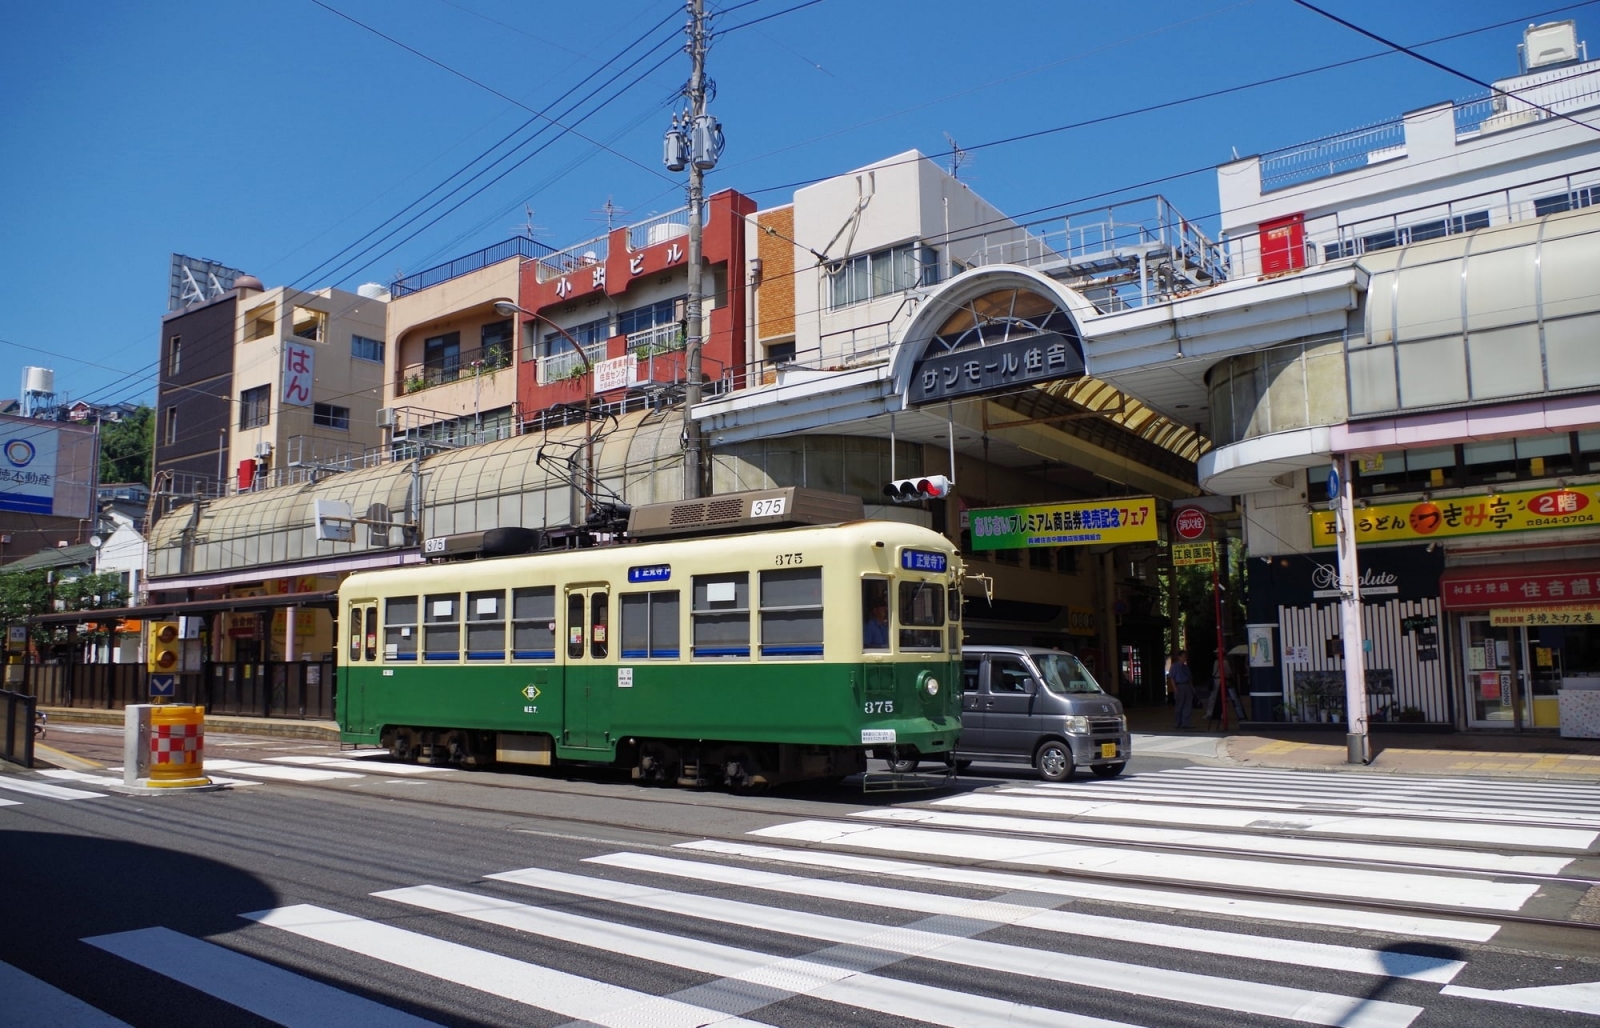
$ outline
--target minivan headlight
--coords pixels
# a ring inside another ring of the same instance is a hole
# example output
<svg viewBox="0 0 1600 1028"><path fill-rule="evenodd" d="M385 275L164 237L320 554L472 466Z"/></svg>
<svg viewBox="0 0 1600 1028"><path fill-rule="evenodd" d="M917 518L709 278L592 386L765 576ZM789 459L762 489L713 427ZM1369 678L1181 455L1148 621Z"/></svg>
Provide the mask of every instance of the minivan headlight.
<svg viewBox="0 0 1600 1028"><path fill-rule="evenodd" d="M1065 718L1065 731L1071 734L1088 734L1090 730L1089 727L1089 720L1086 716L1078 715L1072 715Z"/></svg>

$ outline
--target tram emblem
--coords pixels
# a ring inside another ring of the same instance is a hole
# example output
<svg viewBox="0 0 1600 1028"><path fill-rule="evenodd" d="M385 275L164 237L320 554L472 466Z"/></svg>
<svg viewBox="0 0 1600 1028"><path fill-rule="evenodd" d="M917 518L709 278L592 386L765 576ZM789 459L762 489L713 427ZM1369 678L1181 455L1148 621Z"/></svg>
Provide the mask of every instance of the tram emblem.
<svg viewBox="0 0 1600 1028"><path fill-rule="evenodd" d="M535 700L542 694L536 685L530 684L521 689L521 694L530 701Z"/></svg>

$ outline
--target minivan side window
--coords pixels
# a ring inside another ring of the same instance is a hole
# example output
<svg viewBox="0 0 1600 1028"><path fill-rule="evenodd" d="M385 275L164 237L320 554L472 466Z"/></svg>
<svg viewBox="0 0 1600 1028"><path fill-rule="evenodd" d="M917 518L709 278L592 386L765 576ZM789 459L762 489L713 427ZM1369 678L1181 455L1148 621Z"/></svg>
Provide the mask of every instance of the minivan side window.
<svg viewBox="0 0 1600 1028"><path fill-rule="evenodd" d="M1031 692L1031 675L1026 666L1018 660L990 658L990 684L991 694L1027 694Z"/></svg>
<svg viewBox="0 0 1600 1028"><path fill-rule="evenodd" d="M980 658L979 660L967 660L963 662L963 683L962 687L964 692L973 693L979 691L979 681L982 662Z"/></svg>

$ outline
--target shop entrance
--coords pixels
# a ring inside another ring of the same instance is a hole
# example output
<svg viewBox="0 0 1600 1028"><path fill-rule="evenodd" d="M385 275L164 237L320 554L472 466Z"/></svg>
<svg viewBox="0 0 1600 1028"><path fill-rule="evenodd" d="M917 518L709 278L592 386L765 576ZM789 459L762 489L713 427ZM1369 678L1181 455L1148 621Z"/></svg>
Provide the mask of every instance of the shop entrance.
<svg viewBox="0 0 1600 1028"><path fill-rule="evenodd" d="M1527 642L1525 629L1517 626L1494 626L1488 616L1469 616L1461 618L1462 665L1466 687L1466 714L1471 727L1523 728L1529 726L1531 703L1528 675Z"/></svg>

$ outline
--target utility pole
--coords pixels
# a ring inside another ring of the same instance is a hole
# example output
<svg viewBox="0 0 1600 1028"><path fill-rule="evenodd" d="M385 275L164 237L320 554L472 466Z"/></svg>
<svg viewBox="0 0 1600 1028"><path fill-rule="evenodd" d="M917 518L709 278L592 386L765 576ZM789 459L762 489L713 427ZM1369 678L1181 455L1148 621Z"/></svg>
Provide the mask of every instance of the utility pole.
<svg viewBox="0 0 1600 1028"><path fill-rule="evenodd" d="M686 48L692 59L691 76L684 92L689 105L681 116L675 116L664 142L664 163L672 172L688 168L688 292L685 315L685 346L686 380L683 436L685 455L685 498L698 498L703 492L703 440L692 410L701 400L701 357L703 328L702 265L703 174L715 166L724 141L717 120L706 113L707 80L705 76L705 55L707 46L703 0L685 0L689 16Z"/></svg>
<svg viewBox="0 0 1600 1028"><path fill-rule="evenodd" d="M1369 764L1372 758L1368 728L1365 670L1364 635L1357 555L1355 514L1351 468L1348 454L1332 454L1333 469L1328 478L1329 504L1336 512L1341 625L1346 692L1347 736L1347 764Z"/></svg>

